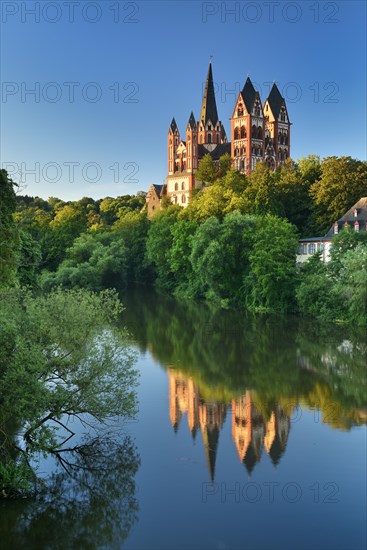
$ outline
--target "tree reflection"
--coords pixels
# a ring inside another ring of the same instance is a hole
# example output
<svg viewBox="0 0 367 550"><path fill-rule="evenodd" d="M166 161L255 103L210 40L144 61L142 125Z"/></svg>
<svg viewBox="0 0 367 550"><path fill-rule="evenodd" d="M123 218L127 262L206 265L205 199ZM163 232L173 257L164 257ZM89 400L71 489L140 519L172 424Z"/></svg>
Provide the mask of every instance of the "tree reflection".
<svg viewBox="0 0 367 550"><path fill-rule="evenodd" d="M136 294L131 291L123 299L126 306L124 322L143 353L148 349L164 368L177 367L181 374L191 378L200 389L200 395L203 400L228 403L251 389L257 406L266 421L278 405L291 410L299 403L311 409L321 409L321 420L336 428L349 429L354 425L365 424L367 420L367 379L366 375L367 353L367 341L364 333L336 325L328 326L292 316L251 315L241 312L213 309L207 305L189 302L185 303L151 291L144 294L140 288Z"/></svg>
<svg viewBox="0 0 367 550"><path fill-rule="evenodd" d="M59 467L45 483L44 488L36 498L21 504L19 502L7 503L6 525L0 525L4 547L13 548L36 548L71 549L75 548L92 549L104 547L112 548L119 547L128 535L131 528L137 520L138 504L135 495L136 488L134 478L140 463L136 447L130 437L126 436L119 442L109 437L96 438L83 443L74 451L64 453L59 460Z"/></svg>

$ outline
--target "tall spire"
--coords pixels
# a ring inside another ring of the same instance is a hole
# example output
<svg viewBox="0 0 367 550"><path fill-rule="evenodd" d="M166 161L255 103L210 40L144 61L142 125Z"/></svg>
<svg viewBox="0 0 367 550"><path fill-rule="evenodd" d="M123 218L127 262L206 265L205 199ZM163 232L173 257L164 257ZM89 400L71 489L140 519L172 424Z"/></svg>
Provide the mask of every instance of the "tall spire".
<svg viewBox="0 0 367 550"><path fill-rule="evenodd" d="M284 99L281 95L277 86L275 82L274 82L269 95L267 99L269 103L269 105L275 118L278 118L279 114L281 108L284 103Z"/></svg>
<svg viewBox="0 0 367 550"><path fill-rule="evenodd" d="M204 121L203 122L205 126L209 119L214 126L218 123L218 116L214 88L212 70L212 66L209 62L209 67L206 82L202 104L200 117L200 121Z"/></svg>
<svg viewBox="0 0 367 550"><path fill-rule="evenodd" d="M173 134L177 128L178 130L176 122L174 117L173 117L170 127L170 129L172 130Z"/></svg>

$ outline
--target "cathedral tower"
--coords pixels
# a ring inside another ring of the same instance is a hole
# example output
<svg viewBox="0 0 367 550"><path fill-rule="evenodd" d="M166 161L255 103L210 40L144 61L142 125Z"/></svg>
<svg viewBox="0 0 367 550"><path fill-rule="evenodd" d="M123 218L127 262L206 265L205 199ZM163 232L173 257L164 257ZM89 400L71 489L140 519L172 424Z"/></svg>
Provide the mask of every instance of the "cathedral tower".
<svg viewBox="0 0 367 550"><path fill-rule="evenodd" d="M231 155L234 168L249 175L251 171L255 166L257 162L263 160L264 148L264 119L259 91L256 91L249 77L248 76L243 88L238 97L231 119Z"/></svg>
<svg viewBox="0 0 367 550"><path fill-rule="evenodd" d="M265 124L265 144L264 159L268 164L271 169L275 169L279 164L290 156L290 123L285 101L281 95L275 83L274 83L269 95L264 104Z"/></svg>

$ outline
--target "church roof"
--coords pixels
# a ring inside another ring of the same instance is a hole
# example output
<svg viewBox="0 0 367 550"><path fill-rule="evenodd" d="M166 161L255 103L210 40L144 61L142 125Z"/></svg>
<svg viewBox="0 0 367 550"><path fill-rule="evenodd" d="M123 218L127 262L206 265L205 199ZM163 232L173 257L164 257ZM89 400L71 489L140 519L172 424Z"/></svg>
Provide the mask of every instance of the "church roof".
<svg viewBox="0 0 367 550"><path fill-rule="evenodd" d="M202 104L200 117L200 121L203 121L204 125L210 120L214 126L218 121L218 116L216 103L215 96L211 63L210 62L207 76L204 93Z"/></svg>
<svg viewBox="0 0 367 550"><path fill-rule="evenodd" d="M242 90L241 94L247 110L250 113L252 110L256 95L256 91L249 77L247 77L246 81Z"/></svg>
<svg viewBox="0 0 367 550"><path fill-rule="evenodd" d="M208 150L205 146L206 145L200 144L198 146L198 157L199 159L203 158L205 154L210 154L214 161L219 160L220 157L227 153L231 155L231 143L226 143L222 144L217 144L215 148L211 151Z"/></svg>
<svg viewBox="0 0 367 550"><path fill-rule="evenodd" d="M173 117L170 127L170 129L172 130L173 134L177 128L178 131L178 128L174 117Z"/></svg>
<svg viewBox="0 0 367 550"><path fill-rule="evenodd" d="M193 129L196 127L196 122L193 112L191 111L190 117L188 123L189 127Z"/></svg>
<svg viewBox="0 0 367 550"><path fill-rule="evenodd" d="M275 118L278 118L284 99L281 95L278 88L274 82L269 95L267 99L269 103L272 112Z"/></svg>
<svg viewBox="0 0 367 550"><path fill-rule="evenodd" d="M164 193L166 185L164 184L158 185L160 184L152 184L156 192L158 197L162 197Z"/></svg>
<svg viewBox="0 0 367 550"><path fill-rule="evenodd" d="M216 458L219 436L219 430L216 426L212 428L205 427L202 433L205 451L211 481L214 481L215 471L215 466Z"/></svg>

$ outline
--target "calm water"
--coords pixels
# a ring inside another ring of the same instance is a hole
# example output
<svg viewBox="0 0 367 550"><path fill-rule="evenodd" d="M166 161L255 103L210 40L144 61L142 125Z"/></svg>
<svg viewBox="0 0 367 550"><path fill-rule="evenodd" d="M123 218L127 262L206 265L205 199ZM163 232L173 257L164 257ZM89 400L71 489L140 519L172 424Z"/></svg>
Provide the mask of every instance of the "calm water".
<svg viewBox="0 0 367 550"><path fill-rule="evenodd" d="M118 449L101 449L89 479L91 488L75 488L62 473L55 472L52 496L40 502L0 503L0 548L32 548L221 549L331 549L356 550L366 548L366 505L367 341L365 333L349 333L345 328L318 325L293 318L243 316L233 312L212 310L204 305L182 304L150 292L128 292L123 299L126 306L124 321L139 352L139 413L136 421L128 424Z"/></svg>

